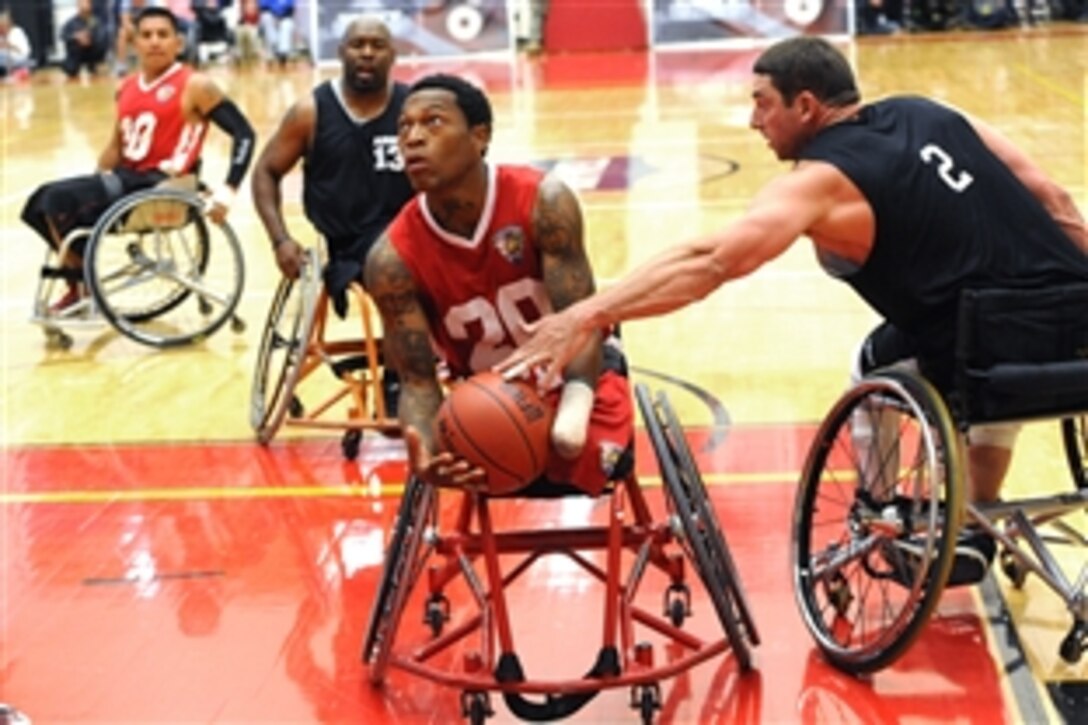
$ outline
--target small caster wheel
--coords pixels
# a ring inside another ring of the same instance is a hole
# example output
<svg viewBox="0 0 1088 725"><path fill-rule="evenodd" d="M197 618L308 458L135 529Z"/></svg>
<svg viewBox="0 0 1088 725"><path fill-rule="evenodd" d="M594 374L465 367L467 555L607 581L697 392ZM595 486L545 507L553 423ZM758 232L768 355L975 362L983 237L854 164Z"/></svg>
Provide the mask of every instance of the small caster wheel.
<svg viewBox="0 0 1088 725"><path fill-rule="evenodd" d="M65 350L69 350L73 344L73 338L66 333L58 329L46 329L46 341L47 347Z"/></svg>
<svg viewBox="0 0 1088 725"><path fill-rule="evenodd" d="M462 716L467 718L471 725L481 725L485 722L487 718L494 715L494 711L490 705L490 701L487 694L482 692L462 692L461 699Z"/></svg>
<svg viewBox="0 0 1088 725"><path fill-rule="evenodd" d="M441 634L445 624L450 620L450 604L448 598L439 592L431 595L425 605L424 618L424 623L428 625L431 631L433 636L437 638Z"/></svg>
<svg viewBox="0 0 1088 725"><path fill-rule="evenodd" d="M1088 647L1088 622L1075 622L1067 636L1062 640L1059 651L1061 658L1066 662L1070 664L1076 664L1080 659L1086 647Z"/></svg>
<svg viewBox="0 0 1088 725"><path fill-rule="evenodd" d="M688 616L692 616L690 587L683 583L672 583L665 592L664 612L674 627L680 627Z"/></svg>
<svg viewBox="0 0 1088 725"><path fill-rule="evenodd" d="M246 324L244 320L239 317L235 316L231 318L230 325L231 330L233 333L240 334L246 330Z"/></svg>
<svg viewBox="0 0 1088 725"><path fill-rule="evenodd" d="M1002 550L1000 559L1002 571L1008 578L1015 589L1021 589L1025 583L1028 572L1027 568L1022 565L1011 552L1007 550Z"/></svg>
<svg viewBox="0 0 1088 725"><path fill-rule="evenodd" d="M206 316L211 314L213 310L211 303L204 297L198 297L198 307L201 314Z"/></svg>
<svg viewBox="0 0 1088 725"><path fill-rule="evenodd" d="M305 409L300 399L293 394L288 404L288 412L289 416L296 419L301 418L305 415Z"/></svg>
<svg viewBox="0 0 1088 725"><path fill-rule="evenodd" d="M343 455L346 460L356 460L359 454L362 435L362 431L353 429L345 432L341 444L342 451Z"/></svg>
<svg viewBox="0 0 1088 725"><path fill-rule="evenodd" d="M645 725L653 724L654 714L663 707L660 688L657 683L648 683L650 684L632 686L630 706L639 711L641 722Z"/></svg>

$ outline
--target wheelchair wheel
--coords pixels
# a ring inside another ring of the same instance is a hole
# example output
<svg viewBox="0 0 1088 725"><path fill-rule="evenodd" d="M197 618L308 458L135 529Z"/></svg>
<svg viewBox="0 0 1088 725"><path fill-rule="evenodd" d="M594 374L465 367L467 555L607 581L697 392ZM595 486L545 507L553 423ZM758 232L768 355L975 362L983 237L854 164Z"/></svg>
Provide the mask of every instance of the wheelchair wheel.
<svg viewBox="0 0 1088 725"><path fill-rule="evenodd" d="M792 540L795 593L805 623L826 658L836 667L852 673L873 672L894 662L917 637L938 601L953 562L956 539L963 516L963 471L955 427L939 394L917 375L884 370L862 381L841 397L818 430L804 467L794 509Z"/></svg>
<svg viewBox="0 0 1088 725"><path fill-rule="evenodd" d="M666 489L666 500L673 517L683 532L680 542L705 587L742 671L749 671L752 666L750 646L759 644L759 637L740 586L736 567L726 545L725 539L680 425L664 394L658 394L656 404L652 402L647 388L639 383L635 390L636 398L661 470Z"/></svg>
<svg viewBox="0 0 1088 725"><path fill-rule="evenodd" d="M244 266L241 247L229 224L216 225L205 218L201 200L192 193L167 189L153 189L128 195L108 209L93 230L85 255L85 278L98 308L113 327L133 340L156 347L165 348L197 342L215 332L234 315L244 284Z"/></svg>
<svg viewBox="0 0 1088 725"><path fill-rule="evenodd" d="M1088 489L1088 414L1062 419L1062 425L1063 441L1068 463L1077 488L1083 490Z"/></svg>
<svg viewBox="0 0 1088 725"><path fill-rule="evenodd" d="M428 553L424 539L425 531L433 524L437 509L437 490L412 475L406 484L399 507L381 578L371 610L363 645L362 660L370 666L369 678L372 684L380 685L384 679L400 618Z"/></svg>
<svg viewBox="0 0 1088 725"><path fill-rule="evenodd" d="M285 278L280 281L270 307L258 352L251 391L250 422L260 443L267 444L274 436L288 413L301 414L301 404L293 395L306 354L314 322L315 310L321 287L320 264L315 250L309 249L298 280Z"/></svg>

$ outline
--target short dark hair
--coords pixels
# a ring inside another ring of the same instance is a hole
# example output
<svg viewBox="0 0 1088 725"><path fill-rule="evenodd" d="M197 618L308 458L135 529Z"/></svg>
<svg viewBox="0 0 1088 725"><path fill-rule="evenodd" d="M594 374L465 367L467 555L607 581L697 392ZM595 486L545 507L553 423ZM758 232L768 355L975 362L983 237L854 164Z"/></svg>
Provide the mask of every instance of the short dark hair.
<svg viewBox="0 0 1088 725"><path fill-rule="evenodd" d="M134 26L138 27L144 19L152 17L160 17L166 19L170 22L175 33L180 33L180 27L178 19L171 10L165 7L153 6L148 6L138 11L133 22Z"/></svg>
<svg viewBox="0 0 1088 725"><path fill-rule="evenodd" d="M479 125L484 125L490 128L492 124L492 111L490 103L486 95L477 87L460 77L449 74L438 73L425 76L412 84L408 91L408 95L424 89L440 89L449 91L454 94L458 106L462 112L470 128Z"/></svg>
<svg viewBox="0 0 1088 725"><path fill-rule="evenodd" d="M790 105L799 93L806 90L828 105L839 107L858 102L860 97L853 72L845 56L825 39L813 36L799 36L776 43L763 52L757 59L753 67L754 73L769 76L773 85L782 96L786 105Z"/></svg>

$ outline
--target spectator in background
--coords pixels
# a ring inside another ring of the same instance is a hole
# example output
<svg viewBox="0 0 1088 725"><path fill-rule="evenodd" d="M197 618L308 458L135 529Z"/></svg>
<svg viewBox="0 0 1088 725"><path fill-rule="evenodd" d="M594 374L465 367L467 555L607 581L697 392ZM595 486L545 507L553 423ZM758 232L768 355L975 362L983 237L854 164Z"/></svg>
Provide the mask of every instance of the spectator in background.
<svg viewBox="0 0 1088 725"><path fill-rule="evenodd" d="M77 0L77 12L62 27L61 36L65 49L65 54L62 63L63 70L69 80L76 80L82 68L86 67L89 73L94 74L99 63L104 62L109 46L109 38L107 26L92 10L92 0Z"/></svg>
<svg viewBox="0 0 1088 725"><path fill-rule="evenodd" d="M260 27L260 17L261 13L258 0L241 0L237 29L237 42L239 59L245 63L257 60L260 56L261 50Z"/></svg>
<svg viewBox="0 0 1088 725"><path fill-rule="evenodd" d="M31 49L29 39L25 31L13 22L10 12L5 9L0 11L0 78L19 81L28 79L31 65Z"/></svg>
<svg viewBox="0 0 1088 725"><path fill-rule="evenodd" d="M275 58L282 67L285 63L293 50L295 0L259 0L260 18L262 34L266 48Z"/></svg>
<svg viewBox="0 0 1088 725"><path fill-rule="evenodd" d="M884 35L897 33L901 30L903 21L902 12L902 0L857 0L857 35Z"/></svg>

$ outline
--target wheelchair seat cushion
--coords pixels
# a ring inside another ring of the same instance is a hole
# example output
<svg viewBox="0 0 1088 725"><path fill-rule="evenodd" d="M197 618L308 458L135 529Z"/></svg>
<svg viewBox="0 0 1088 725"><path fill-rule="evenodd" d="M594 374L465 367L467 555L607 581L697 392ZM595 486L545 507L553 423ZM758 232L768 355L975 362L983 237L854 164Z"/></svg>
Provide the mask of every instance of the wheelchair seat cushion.
<svg viewBox="0 0 1088 725"><path fill-rule="evenodd" d="M958 323L956 366L959 411L971 422L981 422L1055 416L1088 410L1088 282L1034 289L966 290L961 297Z"/></svg>

